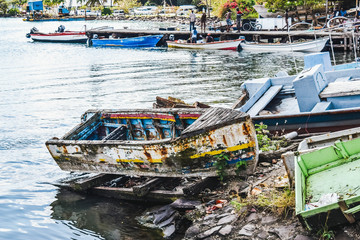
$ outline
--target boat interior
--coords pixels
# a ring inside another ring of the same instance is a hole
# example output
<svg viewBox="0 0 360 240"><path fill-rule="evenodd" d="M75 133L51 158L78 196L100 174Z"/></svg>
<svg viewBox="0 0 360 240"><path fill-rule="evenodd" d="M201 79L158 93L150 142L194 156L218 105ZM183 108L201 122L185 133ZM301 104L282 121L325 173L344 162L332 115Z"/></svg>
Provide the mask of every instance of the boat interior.
<svg viewBox="0 0 360 240"><path fill-rule="evenodd" d="M157 109L152 111L129 111L125 110L121 111L87 111L82 117L82 123L63 137L64 140L139 140L156 140L171 139L180 136L183 130L185 129L193 123L202 115L204 110L199 109L186 111L187 112L176 111L170 112Z"/></svg>
<svg viewBox="0 0 360 240"><path fill-rule="evenodd" d="M255 79L247 81L242 85L243 90L247 93L249 98L247 102L241 106L238 110L249 113L251 117L260 115L279 114L296 114L304 112L322 112L328 110L333 110L360 107L360 67L358 63L353 63L336 66L331 66L330 56L328 52L306 55L304 59L305 65L304 70L297 75L290 76L283 72L278 73L274 78L267 78Z"/></svg>

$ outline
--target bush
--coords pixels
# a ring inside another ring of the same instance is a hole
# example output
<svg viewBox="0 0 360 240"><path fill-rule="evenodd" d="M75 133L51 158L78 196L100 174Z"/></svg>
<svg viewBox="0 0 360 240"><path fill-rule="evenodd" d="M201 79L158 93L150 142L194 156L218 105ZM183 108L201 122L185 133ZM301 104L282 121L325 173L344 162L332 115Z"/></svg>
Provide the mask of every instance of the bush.
<svg viewBox="0 0 360 240"><path fill-rule="evenodd" d="M111 15L112 13L111 9L109 8L103 8L101 14L104 15Z"/></svg>
<svg viewBox="0 0 360 240"><path fill-rule="evenodd" d="M19 10L15 8L11 8L8 12L9 15L14 16L20 13L20 11Z"/></svg>

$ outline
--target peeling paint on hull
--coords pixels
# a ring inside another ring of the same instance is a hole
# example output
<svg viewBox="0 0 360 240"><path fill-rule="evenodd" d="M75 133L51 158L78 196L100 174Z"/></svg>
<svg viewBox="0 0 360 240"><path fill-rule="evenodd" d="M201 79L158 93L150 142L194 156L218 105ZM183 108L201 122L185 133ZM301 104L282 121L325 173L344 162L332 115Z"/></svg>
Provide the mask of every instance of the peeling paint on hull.
<svg viewBox="0 0 360 240"><path fill-rule="evenodd" d="M184 176L217 176L216 169L214 165L220 156L226 155L230 174L234 174L236 162L246 161L247 167L243 174L252 173L256 165L258 156L256 136L254 127L249 117L245 115L240 121L227 122L201 131L183 131L178 135L174 134L179 118L185 113L200 116L204 114L206 110L191 110L185 109L180 114L178 109L176 113L170 110L166 110L175 117L173 118L167 116L164 121L175 122L174 128L170 131L173 135L167 139L159 127L157 133L159 139L149 140L81 140L71 139L75 131L79 136L85 124L90 129L97 124L95 120L88 119L70 132L61 139L52 139L46 142L47 148L61 169L68 171L92 172L118 174L146 176L165 176L169 177ZM102 113L98 119L104 119L105 115L117 122L116 116L124 120L125 116L118 113L106 114ZM192 117L193 124L200 124ZM143 119L149 116L142 114ZM151 126L144 124L150 130ZM129 130L134 126L128 126ZM131 115L132 119L137 116ZM143 128L145 134L147 129Z"/></svg>

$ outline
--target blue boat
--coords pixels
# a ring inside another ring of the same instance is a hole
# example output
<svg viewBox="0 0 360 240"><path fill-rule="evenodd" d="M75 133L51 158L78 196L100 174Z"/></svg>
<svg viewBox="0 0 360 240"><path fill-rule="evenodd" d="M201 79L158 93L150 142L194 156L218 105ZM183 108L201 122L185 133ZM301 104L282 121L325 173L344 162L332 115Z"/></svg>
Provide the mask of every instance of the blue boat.
<svg viewBox="0 0 360 240"><path fill-rule="evenodd" d="M290 76L283 72L278 73L276 77L248 80L242 86L243 94L235 109L248 113L252 118L254 123L258 124L262 123L268 126L268 130L275 132L285 132L296 131L299 133L309 133L335 131L360 126L360 67L358 63L353 63L334 66L331 65L330 56L328 52L306 55L304 60L305 64L304 70L297 75Z"/></svg>
<svg viewBox="0 0 360 240"><path fill-rule="evenodd" d="M90 40L93 47L123 47L125 48L128 47L132 48L137 47L155 47L160 40L162 39L163 35L150 35L146 36L137 37L129 38L108 38L92 39Z"/></svg>

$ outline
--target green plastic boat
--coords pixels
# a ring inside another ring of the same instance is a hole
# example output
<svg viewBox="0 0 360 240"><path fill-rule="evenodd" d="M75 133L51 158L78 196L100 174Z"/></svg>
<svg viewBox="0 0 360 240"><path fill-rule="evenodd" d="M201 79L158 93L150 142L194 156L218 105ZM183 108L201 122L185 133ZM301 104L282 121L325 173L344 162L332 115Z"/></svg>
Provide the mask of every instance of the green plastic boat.
<svg viewBox="0 0 360 240"><path fill-rule="evenodd" d="M310 230L318 230L322 228L327 228L348 223L353 223L360 218L360 138L348 141L337 141L331 146L307 153L295 157L295 181L296 203L296 213L303 225Z"/></svg>

